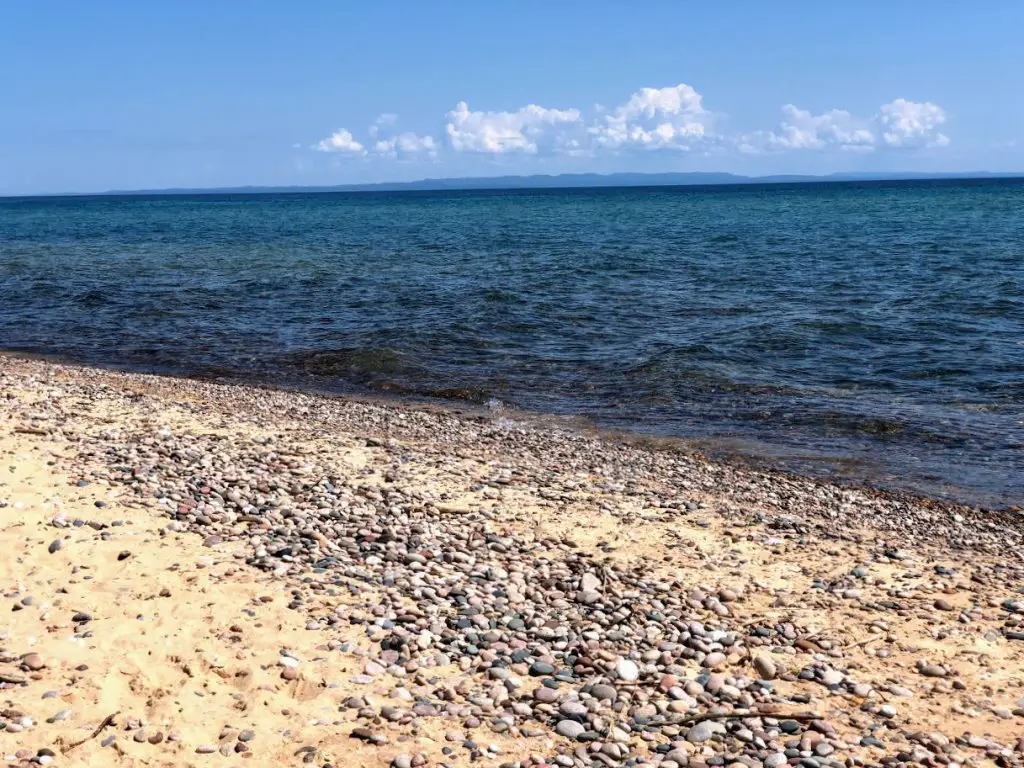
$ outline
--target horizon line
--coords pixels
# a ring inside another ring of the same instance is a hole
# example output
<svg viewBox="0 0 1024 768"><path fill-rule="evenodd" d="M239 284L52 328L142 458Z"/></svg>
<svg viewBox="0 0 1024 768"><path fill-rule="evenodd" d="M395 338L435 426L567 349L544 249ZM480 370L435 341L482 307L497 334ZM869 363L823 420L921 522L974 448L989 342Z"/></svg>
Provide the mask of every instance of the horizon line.
<svg viewBox="0 0 1024 768"><path fill-rule="evenodd" d="M754 176L723 171L579 172L552 174L510 174L495 176L426 177L408 181L361 182L319 185L299 184L292 185L256 184L231 185L212 187L178 187L115 189L97 192L49 192L30 194L0 194L0 199L27 199L61 197L99 197L165 195L260 194L287 193L403 191L461 191L613 188L618 187L737 186L762 183L773 185L821 183L950 180L1024 179L1024 172L979 171L958 172L874 171L852 172L836 172L825 174L783 173ZM623 177L635 178L642 183L545 185L516 185L516 182L572 180L614 180ZM666 179L660 183L642 184L643 179L653 180L657 178ZM694 177L706 177L707 181L696 181ZM422 185L447 185L433 187Z"/></svg>

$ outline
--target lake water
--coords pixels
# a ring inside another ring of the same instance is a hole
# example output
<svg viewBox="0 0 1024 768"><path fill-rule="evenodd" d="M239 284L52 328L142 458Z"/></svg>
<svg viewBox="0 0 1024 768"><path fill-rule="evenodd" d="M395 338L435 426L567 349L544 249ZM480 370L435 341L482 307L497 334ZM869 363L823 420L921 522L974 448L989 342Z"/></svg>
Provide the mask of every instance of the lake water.
<svg viewBox="0 0 1024 768"><path fill-rule="evenodd" d="M600 427L691 439L708 452L749 455L796 471L866 482L991 506L1024 503L1024 180L572 190L0 199L0 347L125 368L256 380L339 393L378 392L489 404L514 421L518 410L570 415Z"/></svg>

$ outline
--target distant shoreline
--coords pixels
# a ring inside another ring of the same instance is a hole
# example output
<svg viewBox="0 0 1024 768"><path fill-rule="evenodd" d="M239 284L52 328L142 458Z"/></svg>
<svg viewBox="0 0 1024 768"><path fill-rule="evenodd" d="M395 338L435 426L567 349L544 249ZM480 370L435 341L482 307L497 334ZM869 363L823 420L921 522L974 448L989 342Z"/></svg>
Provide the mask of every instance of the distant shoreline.
<svg viewBox="0 0 1024 768"><path fill-rule="evenodd" d="M11 200L53 198L236 195L358 193L379 192L407 192L549 190L684 187L723 187L769 185L795 185L928 182L963 182L1024 181L1024 172L1001 173L979 171L960 173L839 173L824 175L785 174L761 176L749 176L727 173L655 173L569 174L425 179L405 182L388 182L318 186L269 186L251 185L204 188L179 187L89 192L61 192L24 195L0 195L0 200Z"/></svg>

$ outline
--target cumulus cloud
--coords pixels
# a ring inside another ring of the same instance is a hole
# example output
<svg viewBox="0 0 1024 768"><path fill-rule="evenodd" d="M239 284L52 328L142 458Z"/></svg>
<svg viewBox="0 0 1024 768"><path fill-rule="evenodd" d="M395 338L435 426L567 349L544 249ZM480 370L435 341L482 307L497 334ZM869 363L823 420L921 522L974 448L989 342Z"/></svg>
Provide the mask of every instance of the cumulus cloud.
<svg viewBox="0 0 1024 768"><path fill-rule="evenodd" d="M913 147L928 146L941 147L949 144L949 138L937 130L946 120L946 114L939 105L929 102L915 102L899 98L882 106L876 119L882 129L882 138L887 145L893 147Z"/></svg>
<svg viewBox="0 0 1024 768"><path fill-rule="evenodd" d="M390 112L379 115L367 129L369 140L365 146L344 128L313 146L316 150L366 157L394 158L437 157L444 151L493 155L541 155L595 156L602 152L621 153L654 150L688 150L725 146L747 153L832 150L866 152L889 149L947 146L949 138L938 130L948 119L942 108L931 102L915 102L900 98L881 106L875 115L861 118L843 109L833 109L818 115L789 103L782 107L782 117L775 129L741 133L719 133L717 115L704 106L702 94L686 83L673 86L641 88L616 107L593 106L585 112L577 108L555 109L529 104L512 111L475 111L462 100L447 114L443 138L397 130L398 116Z"/></svg>
<svg viewBox="0 0 1024 768"><path fill-rule="evenodd" d="M356 141L351 133L345 129L340 129L327 138L317 143L314 147L319 151L361 155L365 153L365 148L360 142Z"/></svg>
<svg viewBox="0 0 1024 768"><path fill-rule="evenodd" d="M382 129L389 128L397 123L397 115L386 113L379 116L367 129L369 136L375 140L369 149L360 142L346 129L340 129L330 136L314 145L314 149L325 152L332 152L364 157L373 156L393 158L410 158L420 156L437 157L439 146L435 138L431 136L421 136L411 132L403 132L392 135L382 135Z"/></svg>
<svg viewBox="0 0 1024 768"><path fill-rule="evenodd" d="M847 111L835 109L819 115L813 115L810 111L801 109L790 103L782 107L783 118L778 131L761 131L746 137L741 143L741 150L756 151L761 149L779 150L821 149L832 147L856 151L869 151L875 147L875 136L863 121L859 121Z"/></svg>
<svg viewBox="0 0 1024 768"><path fill-rule="evenodd" d="M471 111L464 100L447 114L446 132L452 149L457 152L469 152L493 154L521 153L536 154L542 146L567 144L571 139L561 129L581 122L581 112L577 109L551 109L531 104L512 112Z"/></svg>
<svg viewBox="0 0 1024 768"><path fill-rule="evenodd" d="M432 136L421 136L411 132L404 132L397 135L376 141L373 148L374 154L384 157L397 158L406 158L424 155L431 158L437 157L438 151L438 144Z"/></svg>
<svg viewBox="0 0 1024 768"><path fill-rule="evenodd" d="M949 138L936 130L946 119L944 111L936 104L897 99L880 107L879 113L872 118L857 118L848 111L835 109L816 116L789 103L783 107L783 118L777 130L757 132L743 136L738 143L740 151L755 152L777 150L820 150L837 148L850 151L872 151L880 147L941 147L949 144Z"/></svg>
<svg viewBox="0 0 1024 768"><path fill-rule="evenodd" d="M587 131L597 148L617 149L630 147L652 149L690 149L709 138L713 114L703 107L701 95L691 86L682 83L675 86L660 88L645 87L636 92L625 102L607 114L601 115Z"/></svg>
<svg viewBox="0 0 1024 768"><path fill-rule="evenodd" d="M373 124L369 127L368 132L371 137L376 137L380 131L381 127L397 125L398 119L398 115L393 113L383 113L377 117Z"/></svg>

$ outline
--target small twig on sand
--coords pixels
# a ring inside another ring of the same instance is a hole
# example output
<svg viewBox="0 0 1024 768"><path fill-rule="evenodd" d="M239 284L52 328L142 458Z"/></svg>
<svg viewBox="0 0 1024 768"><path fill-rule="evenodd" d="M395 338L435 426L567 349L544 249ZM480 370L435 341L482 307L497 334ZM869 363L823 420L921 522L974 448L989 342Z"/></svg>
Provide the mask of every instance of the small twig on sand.
<svg viewBox="0 0 1024 768"><path fill-rule="evenodd" d="M115 719L119 712L115 712L104 718L99 725L95 728L91 734L78 741L61 748L61 753L65 754L97 736L106 728L113 724Z"/></svg>
<svg viewBox="0 0 1024 768"><path fill-rule="evenodd" d="M873 642L886 639L878 635L874 636L847 646L849 648L855 648L865 646Z"/></svg>

